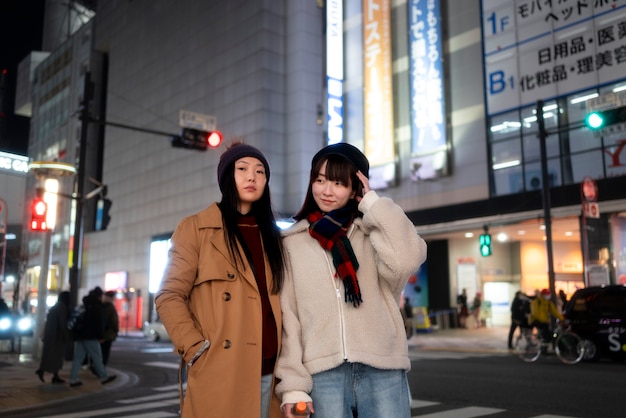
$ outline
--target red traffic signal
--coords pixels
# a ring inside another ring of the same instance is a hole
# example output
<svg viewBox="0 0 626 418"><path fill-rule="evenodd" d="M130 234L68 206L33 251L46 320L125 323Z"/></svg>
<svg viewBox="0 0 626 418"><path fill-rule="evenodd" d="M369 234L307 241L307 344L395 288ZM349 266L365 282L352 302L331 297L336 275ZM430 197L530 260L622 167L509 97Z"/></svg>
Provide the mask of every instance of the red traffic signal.
<svg viewBox="0 0 626 418"><path fill-rule="evenodd" d="M209 132L206 138L206 142L210 148L217 148L222 142L223 137L221 133L218 131L212 131L214 132Z"/></svg>
<svg viewBox="0 0 626 418"><path fill-rule="evenodd" d="M172 137L171 143L173 147L192 149L202 151L206 151L207 148L216 148L221 145L223 137L219 131L204 131L188 128L184 128L181 135Z"/></svg>
<svg viewBox="0 0 626 418"><path fill-rule="evenodd" d="M48 229L46 217L47 217L47 203L41 198L34 198L31 204L31 214L30 231L45 231Z"/></svg>

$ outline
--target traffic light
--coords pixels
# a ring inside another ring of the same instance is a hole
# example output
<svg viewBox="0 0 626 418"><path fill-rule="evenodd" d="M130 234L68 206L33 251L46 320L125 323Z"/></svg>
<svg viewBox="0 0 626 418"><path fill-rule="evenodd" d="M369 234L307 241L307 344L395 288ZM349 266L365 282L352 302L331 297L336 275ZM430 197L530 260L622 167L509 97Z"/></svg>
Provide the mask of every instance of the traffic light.
<svg viewBox="0 0 626 418"><path fill-rule="evenodd" d="M46 216L47 218L47 203L41 197L37 197L32 200L31 206L31 214L30 231L44 231L48 230Z"/></svg>
<svg viewBox="0 0 626 418"><path fill-rule="evenodd" d="M222 134L218 131L204 131L188 128L183 128L182 135L172 137L171 142L173 147L192 149L202 151L206 151L207 148L216 148L220 146L223 138Z"/></svg>
<svg viewBox="0 0 626 418"><path fill-rule="evenodd" d="M601 111L594 111L587 114L585 118L585 125L591 129L597 130L622 122L626 122L626 107L620 107Z"/></svg>
<svg viewBox="0 0 626 418"><path fill-rule="evenodd" d="M95 230L99 231L102 230L106 230L109 223L111 219L109 212L113 202L109 199L105 198L97 200L96 215L96 219Z"/></svg>
<svg viewBox="0 0 626 418"><path fill-rule="evenodd" d="M486 233L485 234L481 234L479 238L480 252L481 256L488 256L492 255L491 241L491 237L490 234Z"/></svg>

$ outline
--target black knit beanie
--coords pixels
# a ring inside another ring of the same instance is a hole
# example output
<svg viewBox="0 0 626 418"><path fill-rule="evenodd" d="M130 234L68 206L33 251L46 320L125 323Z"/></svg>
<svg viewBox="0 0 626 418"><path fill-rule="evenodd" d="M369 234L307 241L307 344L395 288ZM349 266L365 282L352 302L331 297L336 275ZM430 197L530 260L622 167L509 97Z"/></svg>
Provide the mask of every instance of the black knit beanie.
<svg viewBox="0 0 626 418"><path fill-rule="evenodd" d="M316 153L312 161L312 167L322 158L331 155L338 155L343 157L349 161L357 170L362 172L367 177L369 177L369 162L367 158L359 149L352 145L347 143L336 143L325 147Z"/></svg>
<svg viewBox="0 0 626 418"><path fill-rule="evenodd" d="M242 143L235 143L228 148L220 157L217 170L218 184L221 192L223 185L224 175L227 169L233 165L238 159L246 157L252 157L256 158L262 162L265 168L266 177L268 182L270 178L270 167L264 155L256 148L250 145Z"/></svg>

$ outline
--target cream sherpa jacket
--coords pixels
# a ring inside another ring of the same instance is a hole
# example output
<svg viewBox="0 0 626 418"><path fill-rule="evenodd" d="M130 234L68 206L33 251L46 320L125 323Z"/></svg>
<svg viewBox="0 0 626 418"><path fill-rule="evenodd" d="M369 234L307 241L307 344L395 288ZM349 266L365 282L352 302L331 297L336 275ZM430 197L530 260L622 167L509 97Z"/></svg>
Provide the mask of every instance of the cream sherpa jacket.
<svg viewBox="0 0 626 418"><path fill-rule="evenodd" d="M282 350L277 364L276 375L281 381L275 389L284 404L311 400L312 375L337 367L345 361L364 364L381 369L410 369L405 329L399 308L399 299L410 275L417 271L426 258L426 245L400 207L388 198L380 197L373 191L369 191L358 205L364 216L356 219L348 231L348 236L359 264L357 275L363 302L357 309L345 301L342 281L336 278L331 255L308 233L309 221L301 220L284 232L284 244L288 260L288 269L280 299L283 316Z"/></svg>

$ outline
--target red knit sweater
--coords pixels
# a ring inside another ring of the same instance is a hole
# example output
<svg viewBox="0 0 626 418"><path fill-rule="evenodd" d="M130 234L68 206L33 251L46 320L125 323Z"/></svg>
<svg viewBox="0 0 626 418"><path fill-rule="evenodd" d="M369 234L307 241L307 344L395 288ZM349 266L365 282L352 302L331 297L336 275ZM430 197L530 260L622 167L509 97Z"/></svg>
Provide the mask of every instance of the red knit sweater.
<svg viewBox="0 0 626 418"><path fill-rule="evenodd" d="M262 374L264 375L273 373L275 363L277 354L278 342L276 323L270 304L266 283L265 264L261 236L255 219L253 215L241 215L238 221L238 226L246 246L249 250L252 258L251 263L253 265L255 277L261 298L262 306L263 330L262 353L263 357L262 362Z"/></svg>

